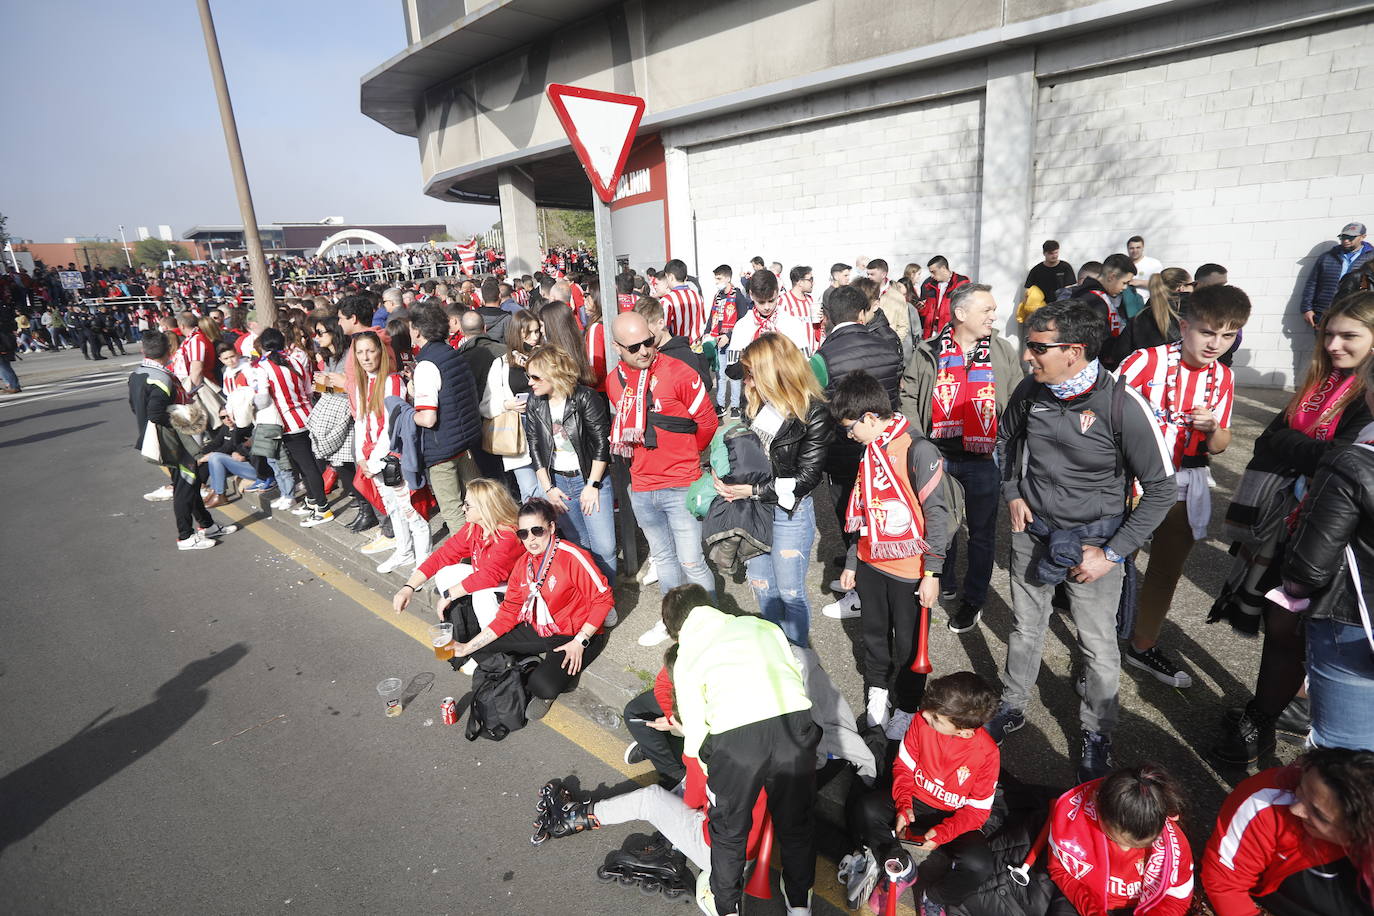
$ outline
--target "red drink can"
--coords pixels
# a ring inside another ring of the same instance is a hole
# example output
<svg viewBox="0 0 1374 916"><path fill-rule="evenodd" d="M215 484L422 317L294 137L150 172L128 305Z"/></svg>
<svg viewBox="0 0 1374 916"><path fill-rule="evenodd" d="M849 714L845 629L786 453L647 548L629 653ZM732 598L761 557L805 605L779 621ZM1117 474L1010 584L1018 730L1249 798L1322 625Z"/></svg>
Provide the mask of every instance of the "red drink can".
<svg viewBox="0 0 1374 916"><path fill-rule="evenodd" d="M441 705L441 709L442 721L444 725L452 725L457 723L458 717L456 702L453 697L446 697Z"/></svg>

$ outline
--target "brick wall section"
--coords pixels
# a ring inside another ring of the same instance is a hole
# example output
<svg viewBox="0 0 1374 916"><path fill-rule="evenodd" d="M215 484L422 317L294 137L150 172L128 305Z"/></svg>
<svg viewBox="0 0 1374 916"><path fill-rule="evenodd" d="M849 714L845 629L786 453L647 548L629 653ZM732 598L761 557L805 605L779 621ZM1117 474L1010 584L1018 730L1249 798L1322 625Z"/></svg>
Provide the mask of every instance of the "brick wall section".
<svg viewBox="0 0 1374 916"><path fill-rule="evenodd" d="M1229 267L1231 281L1251 294L1255 309L1237 365L1242 382L1289 386L1313 339L1294 309L1313 256L1333 244L1336 232L1350 219L1374 223L1374 69L1366 52L1374 43L1374 23L1292 36L1206 55L1042 84L1039 91L1032 239L1059 238L1064 257L1076 265L1125 248L1125 238L1138 233L1147 238L1147 251L1165 263L1190 269L1212 260Z"/></svg>
<svg viewBox="0 0 1374 916"><path fill-rule="evenodd" d="M753 254L791 266L808 263L816 270L817 290L824 286L830 264L840 259L850 264L856 255L886 258L897 275L909 260L923 264L934 254L944 254L956 270L967 273L973 259L981 170L981 96L909 106L751 136L689 149L689 180L697 234L700 270L704 274L723 262L740 269Z"/></svg>

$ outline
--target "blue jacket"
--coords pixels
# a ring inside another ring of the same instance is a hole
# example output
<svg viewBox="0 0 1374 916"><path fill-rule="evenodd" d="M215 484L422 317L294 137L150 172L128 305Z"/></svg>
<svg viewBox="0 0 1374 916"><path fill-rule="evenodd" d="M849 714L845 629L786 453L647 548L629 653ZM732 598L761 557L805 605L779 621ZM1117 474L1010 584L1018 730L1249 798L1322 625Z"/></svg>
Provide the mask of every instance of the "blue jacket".
<svg viewBox="0 0 1374 916"><path fill-rule="evenodd" d="M419 435L420 449L424 466L428 467L454 458L463 452L481 444L481 419L478 407L477 389L467 361L444 341L429 342L421 351L418 358L420 362L431 362L437 367L441 380L437 408L437 424L432 428L421 428Z"/></svg>
<svg viewBox="0 0 1374 916"><path fill-rule="evenodd" d="M1317 257L1305 283L1299 311L1323 311L1332 303L1342 276L1344 252L1338 243ZM1356 271L1374 257L1374 247L1366 240L1351 265L1350 272Z"/></svg>
<svg viewBox="0 0 1374 916"><path fill-rule="evenodd" d="M420 428L415 422L415 410L408 401L401 397L389 396L384 399L384 408L388 416L388 424L391 431L389 449L400 456L401 468L408 488L413 491L421 490L427 483L425 468L421 461Z"/></svg>

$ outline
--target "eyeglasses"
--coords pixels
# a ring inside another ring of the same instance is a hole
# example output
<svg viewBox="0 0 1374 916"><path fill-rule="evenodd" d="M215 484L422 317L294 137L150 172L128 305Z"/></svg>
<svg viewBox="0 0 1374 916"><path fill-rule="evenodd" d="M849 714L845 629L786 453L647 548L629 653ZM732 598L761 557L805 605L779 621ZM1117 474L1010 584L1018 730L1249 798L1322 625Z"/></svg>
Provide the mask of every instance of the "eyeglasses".
<svg viewBox="0 0 1374 916"><path fill-rule="evenodd" d="M1043 355L1051 349L1064 348L1078 345L1073 343L1059 342L1043 342L1027 341L1025 344L1026 349L1038 355Z"/></svg>
<svg viewBox="0 0 1374 916"><path fill-rule="evenodd" d="M842 420L840 424L846 435L852 438L854 429L857 424L867 419L871 415L871 411L854 420L846 422Z"/></svg>
<svg viewBox="0 0 1374 916"><path fill-rule="evenodd" d="M642 341L631 344L623 344L615 340L616 345L631 354L636 354L642 348L648 348L652 349L656 347L656 337L651 337Z"/></svg>
<svg viewBox="0 0 1374 916"><path fill-rule="evenodd" d="M539 538L544 536L548 530L545 526L534 526L530 528L520 528L515 531L517 538L522 541L526 540L531 537Z"/></svg>

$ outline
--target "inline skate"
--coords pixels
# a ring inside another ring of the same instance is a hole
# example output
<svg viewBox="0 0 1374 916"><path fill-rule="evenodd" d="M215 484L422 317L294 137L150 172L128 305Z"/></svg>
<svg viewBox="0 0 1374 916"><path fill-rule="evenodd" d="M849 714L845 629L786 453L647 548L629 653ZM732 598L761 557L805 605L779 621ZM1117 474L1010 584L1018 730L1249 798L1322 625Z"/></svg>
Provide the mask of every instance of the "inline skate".
<svg viewBox="0 0 1374 916"><path fill-rule="evenodd" d="M687 862L686 855L675 849L659 832L650 837L636 832L627 837L621 848L608 853L603 864L597 869L597 876L603 881L614 882L626 887L636 886L645 895L661 894L669 899L690 903L694 900L697 882Z"/></svg>
<svg viewBox="0 0 1374 916"><path fill-rule="evenodd" d="M560 780L554 779L545 784L540 791L531 843L537 847L551 837L560 838L600 826L593 815L591 802L578 799Z"/></svg>

